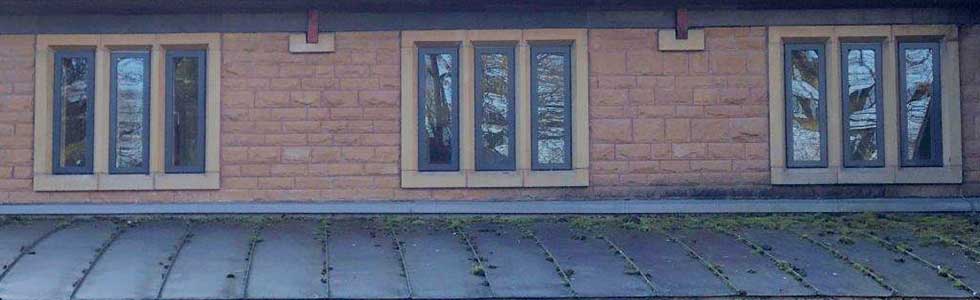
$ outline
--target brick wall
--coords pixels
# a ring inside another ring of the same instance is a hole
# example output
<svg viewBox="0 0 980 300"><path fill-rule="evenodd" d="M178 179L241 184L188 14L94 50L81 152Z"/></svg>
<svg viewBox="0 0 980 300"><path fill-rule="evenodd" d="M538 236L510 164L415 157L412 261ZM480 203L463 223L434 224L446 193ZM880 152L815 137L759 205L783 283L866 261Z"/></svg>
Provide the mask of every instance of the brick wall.
<svg viewBox="0 0 980 300"><path fill-rule="evenodd" d="M118 202L379 199L510 199L660 197L678 196L733 197L807 197L944 196L980 193L980 26L961 29L961 54L964 150L967 185L773 186L768 185L768 121L765 27L706 29L706 52L658 52L655 29L596 29L590 31L591 188L491 189L399 189L400 54L398 32L338 32L336 53L299 55L288 53L287 34L223 34L221 191L74 192L38 193L31 192L33 128L32 124L34 36L0 36L0 202L114 201Z"/></svg>
<svg viewBox="0 0 980 300"><path fill-rule="evenodd" d="M20 196L32 188L33 164L33 106L34 84L34 36L28 35L0 35L0 200L4 200L12 193Z"/></svg>
<svg viewBox="0 0 980 300"><path fill-rule="evenodd" d="M706 29L706 52L661 52L657 50L657 31L652 29L590 30L590 74L592 138L592 184L598 188L606 187L628 193L657 187L699 189L768 184L768 109L766 67L766 31L763 27L746 28Z"/></svg>
<svg viewBox="0 0 980 300"><path fill-rule="evenodd" d="M970 190L977 189L975 193L980 194L980 180L980 26L961 27L959 35L960 39L960 56L962 123L964 166L964 180Z"/></svg>

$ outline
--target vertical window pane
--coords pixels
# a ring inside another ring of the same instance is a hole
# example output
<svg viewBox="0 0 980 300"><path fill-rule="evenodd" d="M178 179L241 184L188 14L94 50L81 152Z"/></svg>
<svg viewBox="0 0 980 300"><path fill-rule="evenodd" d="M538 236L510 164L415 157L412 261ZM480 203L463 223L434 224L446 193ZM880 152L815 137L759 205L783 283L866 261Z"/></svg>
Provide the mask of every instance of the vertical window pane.
<svg viewBox="0 0 980 300"><path fill-rule="evenodd" d="M514 108L514 73L513 48L478 48L476 59L476 117L476 164L477 170L514 170L516 166L514 140L515 115Z"/></svg>
<svg viewBox="0 0 980 300"><path fill-rule="evenodd" d="M787 134L788 166L795 167L821 167L826 166L826 155L825 84L824 80L825 76L823 49L822 45L799 44L797 45L787 45L786 57L787 101Z"/></svg>
<svg viewBox="0 0 980 300"><path fill-rule="evenodd" d="M420 103L419 116L420 131L419 136L419 168L423 171L438 171L458 170L458 82L457 50L453 48L424 48L419 50L419 98Z"/></svg>
<svg viewBox="0 0 980 300"><path fill-rule="evenodd" d="M55 127L53 148L55 158L54 173L92 173L92 163L93 104L94 92L94 53L90 51L65 51L56 53L55 64L55 88L54 95Z"/></svg>
<svg viewBox="0 0 980 300"><path fill-rule="evenodd" d="M845 132L844 157L845 166L866 167L884 165L882 152L883 138L883 127L880 123L883 113L880 101L880 68L881 62L879 54L880 45L874 44L844 44L843 64L844 84L844 128Z"/></svg>
<svg viewBox="0 0 980 300"><path fill-rule="evenodd" d="M910 166L941 166L941 144L940 99L938 45L934 43L903 43L900 47L900 58L902 93L902 157L903 165Z"/></svg>
<svg viewBox="0 0 980 300"><path fill-rule="evenodd" d="M168 54L168 107L167 116L168 144L167 148L168 172L204 172L205 94L205 55L203 51L173 51Z"/></svg>
<svg viewBox="0 0 980 300"><path fill-rule="evenodd" d="M571 74L570 61L570 51L568 47L541 47L532 49L532 154L532 168L537 169L571 169L571 104L570 79Z"/></svg>
<svg viewBox="0 0 980 300"><path fill-rule="evenodd" d="M149 53L112 53L111 82L112 87L111 104L111 134L110 173L144 173L148 171L149 106Z"/></svg>

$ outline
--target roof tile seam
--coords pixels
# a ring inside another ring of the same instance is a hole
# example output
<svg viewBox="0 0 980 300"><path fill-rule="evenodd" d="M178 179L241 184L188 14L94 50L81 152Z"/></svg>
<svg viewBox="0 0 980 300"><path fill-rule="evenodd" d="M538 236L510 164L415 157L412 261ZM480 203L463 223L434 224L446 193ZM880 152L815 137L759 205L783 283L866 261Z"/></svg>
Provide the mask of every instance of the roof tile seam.
<svg viewBox="0 0 980 300"><path fill-rule="evenodd" d="M457 228L455 231L465 243L474 259L479 269L482 274L473 274L480 276L484 281L488 289L491 298L497 298L492 282L490 281L489 270L488 266L485 264L478 251L470 239L466 231L462 228Z"/></svg>
<svg viewBox="0 0 980 300"><path fill-rule="evenodd" d="M975 289L971 287L959 279L955 274L950 272L951 268L935 264L920 256L908 249L887 241L883 239L871 232L862 231L862 233L878 243L885 248L893 252L904 254L910 257L931 269L936 270L938 275L951 281L955 288L961 289L969 293L975 297L980 298L980 293Z"/></svg>
<svg viewBox="0 0 980 300"><path fill-rule="evenodd" d="M734 283L717 267L685 242L663 229L658 229L658 231L668 237L669 240L676 243L684 248L688 253L691 256L697 260L713 274L717 277L730 289L734 292L736 296L746 296L746 291L741 289L734 285Z"/></svg>
<svg viewBox="0 0 980 300"><path fill-rule="evenodd" d="M815 296L828 296L805 278L805 277L796 270L797 267L793 265L788 261L777 257L763 247L734 231L716 227L713 229L734 238L738 241L767 258L771 262L779 269L792 277L805 287L813 291Z"/></svg>
<svg viewBox="0 0 980 300"><path fill-rule="evenodd" d="M173 248L175 248L175 252L167 258L167 263L163 265L164 271L162 275L162 281L157 293L156 299L162 299L167 283L179 257L186 244L190 242L194 235L192 232L192 225L188 223L184 225L185 229L184 234Z"/></svg>
<svg viewBox="0 0 980 300"><path fill-rule="evenodd" d="M81 277L72 283L72 291L68 298L71 300L75 299L78 292L81 288L90 273L115 241L126 231L125 225L117 225L110 234L110 235L96 250L95 256L89 261L89 265L80 272L82 272Z"/></svg>
<svg viewBox="0 0 980 300"><path fill-rule="evenodd" d="M531 237L542 251L543 251L547 258L555 267L557 272L567 288L568 288L572 295L572 297L577 297L578 294L573 285L568 275L561 265L558 259L553 254L530 228L522 228L525 234Z"/></svg>
<svg viewBox="0 0 980 300"><path fill-rule="evenodd" d="M17 255L10 263L5 266L6 267L0 274L0 283L4 280L9 273L22 258L29 253L34 251L36 246L54 234L67 228L77 223L77 220L73 219L72 220L64 221L56 226L56 227L43 234L31 243L22 247Z"/></svg>
<svg viewBox="0 0 980 300"><path fill-rule="evenodd" d="M792 231L803 239L812 243L829 252L834 257L841 260L851 266L856 270L869 277L882 287L889 291L890 295L889 297L899 297L900 293L897 289L886 282L884 277L877 273L873 270L855 261L830 245L812 238L808 235L800 232Z"/></svg>

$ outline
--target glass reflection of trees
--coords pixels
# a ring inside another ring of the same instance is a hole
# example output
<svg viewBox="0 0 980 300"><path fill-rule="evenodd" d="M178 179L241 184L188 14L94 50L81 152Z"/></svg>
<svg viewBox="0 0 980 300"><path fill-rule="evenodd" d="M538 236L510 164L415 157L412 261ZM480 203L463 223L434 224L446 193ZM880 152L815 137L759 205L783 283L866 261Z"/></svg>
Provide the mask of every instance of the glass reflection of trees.
<svg viewBox="0 0 980 300"><path fill-rule="evenodd" d="M538 124L537 133L537 159L540 164L562 164L566 162L565 146L567 133L565 129L565 113L567 109L565 101L567 94L566 77L566 56L556 53L538 53L534 59L537 76L536 80L537 106L536 116Z"/></svg>
<svg viewBox="0 0 980 300"><path fill-rule="evenodd" d="M59 158L61 167L82 167L86 165L87 130L87 113L90 103L88 91L90 83L88 79L91 71L90 62L85 57L64 57L61 62L62 81L60 87L62 100L61 123L61 154Z"/></svg>
<svg viewBox="0 0 980 300"><path fill-rule="evenodd" d="M423 54L424 122L425 143L428 153L421 153L428 157L428 161L432 164L450 164L452 159L453 144L453 109L454 87L453 83L454 61L452 54L444 53Z"/></svg>
<svg viewBox="0 0 980 300"><path fill-rule="evenodd" d="M192 166L198 162L197 148L204 145L197 145L196 141L201 125L198 121L199 110L204 108L198 106L199 88L199 60L195 57L178 57L175 62L174 85L174 113L176 122L174 126L174 150L173 163L177 166Z"/></svg>
<svg viewBox="0 0 980 300"><path fill-rule="evenodd" d="M923 48L921 49L906 49L903 55L903 59L905 74L905 97L904 101L906 134L905 145L905 160L932 160L932 125L931 118L935 117L931 103L933 95L933 76L934 72L933 59L933 49Z"/></svg>
<svg viewBox="0 0 980 300"><path fill-rule="evenodd" d="M481 121L479 127L482 137L478 152L482 151L482 157L486 158L489 165L497 165L509 160L511 143L510 138L511 129L509 120L510 94L509 90L511 85L509 56L498 53L487 53L480 56L481 67L479 66L482 73L480 85L483 95L479 95L482 102Z"/></svg>
<svg viewBox="0 0 980 300"><path fill-rule="evenodd" d="M117 168L131 168L143 166L144 160L144 128L148 125L144 123L145 103L145 80L146 72L145 67L146 63L143 57L123 57L116 61L116 108L116 136L115 163Z"/></svg>
<svg viewBox="0 0 980 300"><path fill-rule="evenodd" d="M845 154L849 160L862 161L874 161L879 158L878 131L879 124L878 115L877 75L876 64L876 51L871 49L853 49L847 51L847 88L848 98L846 103L848 115L847 142Z"/></svg>
<svg viewBox="0 0 980 300"><path fill-rule="evenodd" d="M792 109L792 155L794 161L821 161L821 131L820 106L825 104L820 103L820 58L817 50L812 49L790 50L791 60L791 100L790 104Z"/></svg>

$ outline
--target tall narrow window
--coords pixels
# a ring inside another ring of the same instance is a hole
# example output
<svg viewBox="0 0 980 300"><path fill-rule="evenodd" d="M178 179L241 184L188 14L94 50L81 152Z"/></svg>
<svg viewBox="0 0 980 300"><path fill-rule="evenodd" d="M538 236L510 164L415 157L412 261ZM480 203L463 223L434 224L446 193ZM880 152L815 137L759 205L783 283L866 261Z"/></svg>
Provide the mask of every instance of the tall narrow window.
<svg viewBox="0 0 980 300"><path fill-rule="evenodd" d="M476 170L515 170L516 166L515 153L515 116L514 47L481 47L476 49L475 64L476 68L475 81L475 114Z"/></svg>
<svg viewBox="0 0 980 300"><path fill-rule="evenodd" d="M571 109L571 71L570 46L546 46L544 47L532 47L531 52L532 64L531 68L532 152L532 170L566 170L571 169Z"/></svg>
<svg viewBox="0 0 980 300"><path fill-rule="evenodd" d="M826 84L826 78L824 48L823 44L787 44L785 50L785 67L786 123L787 167L827 167Z"/></svg>
<svg viewBox="0 0 980 300"><path fill-rule="evenodd" d="M420 171L455 171L459 169L458 70L458 48L419 48L418 53L418 102L418 129L419 161L418 166Z"/></svg>
<svg viewBox="0 0 980 300"><path fill-rule="evenodd" d="M95 66L94 51L87 50L77 51L57 51L54 58L53 123L53 174L91 174L93 169L94 95L94 80Z"/></svg>
<svg viewBox="0 0 980 300"><path fill-rule="evenodd" d="M206 80L206 52L202 50L172 50L167 52L166 122L165 171L169 173L204 173L205 140Z"/></svg>
<svg viewBox="0 0 980 300"><path fill-rule="evenodd" d="M109 173L148 173L149 145L150 91L149 80L150 68L149 52L116 52L111 54L110 97L110 134Z"/></svg>
<svg viewBox="0 0 980 300"><path fill-rule="evenodd" d="M938 43L899 43L899 65L901 93L901 162L903 166L942 166L942 146L941 115L940 56Z"/></svg>
<svg viewBox="0 0 980 300"><path fill-rule="evenodd" d="M881 45L874 43L842 44L842 83L844 146L844 167L879 167L884 166L883 144L884 146L883 114L881 82Z"/></svg>

